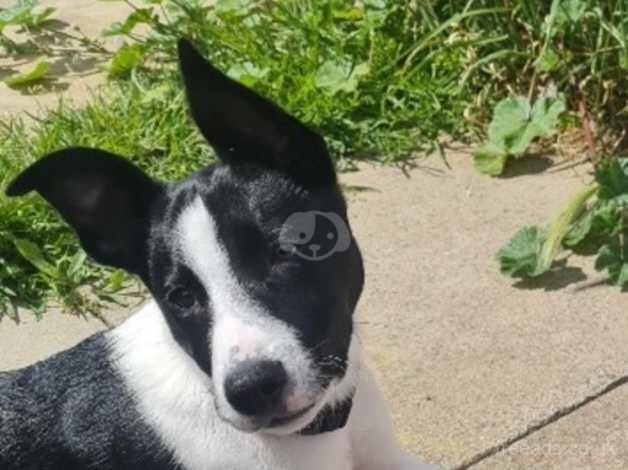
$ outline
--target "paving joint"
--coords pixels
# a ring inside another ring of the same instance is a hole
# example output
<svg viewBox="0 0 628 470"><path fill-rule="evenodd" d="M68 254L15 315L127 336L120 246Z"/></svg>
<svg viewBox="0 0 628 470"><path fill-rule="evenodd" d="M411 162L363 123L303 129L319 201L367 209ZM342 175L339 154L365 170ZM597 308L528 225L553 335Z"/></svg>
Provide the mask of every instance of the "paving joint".
<svg viewBox="0 0 628 470"><path fill-rule="evenodd" d="M579 401L568 406L560 408L547 417L533 424L523 431L515 435L468 458L450 470L467 470L479 464L485 460L495 456L522 440L555 423L610 393L622 386L628 384L628 374L620 377L611 382L595 394L590 395Z"/></svg>

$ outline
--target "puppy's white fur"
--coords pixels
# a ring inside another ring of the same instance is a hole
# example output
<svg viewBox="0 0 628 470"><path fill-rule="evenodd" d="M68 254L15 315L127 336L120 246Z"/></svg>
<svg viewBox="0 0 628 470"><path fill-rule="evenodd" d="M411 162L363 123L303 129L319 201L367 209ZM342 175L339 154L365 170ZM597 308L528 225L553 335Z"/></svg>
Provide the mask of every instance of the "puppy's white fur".
<svg viewBox="0 0 628 470"><path fill-rule="evenodd" d="M212 301L212 378L206 375L177 342L157 304L152 302L108 335L113 362L135 397L138 410L185 470L416 470L430 468L415 462L399 449L393 437L391 424L380 394L369 372L360 366L358 341L352 337L347 372L342 380L334 382L325 390L320 390L312 360L300 343L296 332L287 324L275 318L248 297L232 272L227 252L218 240L215 223L201 199L197 198L181 213L176 233L179 249L184 260L201 281ZM250 357L278 360L283 363L292 382L290 395L283 398L295 411L315 402L314 408L296 422L270 432L247 433L247 421L231 409L225 397L223 385L226 374L237 361ZM333 405L350 396L355 389L354 404L347 426L339 430L312 436L293 434L313 419L324 406Z"/></svg>
<svg viewBox="0 0 628 470"><path fill-rule="evenodd" d="M218 239L216 224L201 199L197 197L182 213L179 218L176 237L184 262L196 275L208 293L212 307L212 335L211 348L214 391L220 415L242 429L249 429L249 421L230 407L225 396L224 381L231 369L244 359L262 359L280 361L288 374L290 395L282 398L290 405L288 414L300 411L315 403L315 407L300 420L285 429L276 431L290 433L309 421L320 411L322 394L310 356L300 343L296 331L287 324L275 318L261 306L252 300L241 286L232 270L228 254Z"/></svg>
<svg viewBox="0 0 628 470"><path fill-rule="evenodd" d="M263 433L244 433L220 418L217 414L210 379L177 343L157 305L151 302L120 326L108 333L112 358L123 379L135 397L138 410L172 453L177 462L187 470L426 470L432 467L416 462L401 451L394 440L387 411L373 378L367 369L360 366L358 341L353 337L351 367L357 376L357 384L353 407L348 424L340 430L313 436L276 436Z"/></svg>

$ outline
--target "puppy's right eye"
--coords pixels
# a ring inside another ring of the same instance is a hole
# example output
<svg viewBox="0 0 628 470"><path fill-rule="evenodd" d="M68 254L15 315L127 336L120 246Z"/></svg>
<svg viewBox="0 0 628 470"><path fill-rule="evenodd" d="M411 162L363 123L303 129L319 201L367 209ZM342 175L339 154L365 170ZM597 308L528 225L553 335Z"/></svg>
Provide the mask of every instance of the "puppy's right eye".
<svg viewBox="0 0 628 470"><path fill-rule="evenodd" d="M195 294L190 290L186 288L181 286L177 286L170 291L167 296L167 300L172 304L182 309L189 309L195 306L197 302L197 298Z"/></svg>
<svg viewBox="0 0 628 470"><path fill-rule="evenodd" d="M278 243L271 246L272 258L271 263L275 264L294 260L294 255L296 251L296 247L290 243Z"/></svg>

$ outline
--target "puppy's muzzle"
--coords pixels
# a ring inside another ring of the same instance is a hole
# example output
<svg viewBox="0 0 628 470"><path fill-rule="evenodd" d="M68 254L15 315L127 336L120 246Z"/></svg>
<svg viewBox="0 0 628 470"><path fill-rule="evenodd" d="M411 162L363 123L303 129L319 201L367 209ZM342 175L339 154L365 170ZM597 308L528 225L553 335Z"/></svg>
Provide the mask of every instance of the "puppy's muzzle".
<svg viewBox="0 0 628 470"><path fill-rule="evenodd" d="M228 375L225 380L224 387L227 400L233 409L242 415L251 418L257 418L270 416L277 412L282 406L282 400L288 381L286 370L281 362L269 360L245 360L237 365Z"/></svg>

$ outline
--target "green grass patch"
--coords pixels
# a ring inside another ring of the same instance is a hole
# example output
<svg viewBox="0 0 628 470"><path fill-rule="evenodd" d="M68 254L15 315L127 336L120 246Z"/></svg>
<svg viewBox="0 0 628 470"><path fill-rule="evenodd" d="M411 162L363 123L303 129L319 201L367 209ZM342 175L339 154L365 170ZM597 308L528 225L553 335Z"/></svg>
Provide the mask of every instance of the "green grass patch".
<svg viewBox="0 0 628 470"><path fill-rule="evenodd" d="M443 135L461 139L487 139L476 155L477 168L492 174L501 174L510 158L525 154L533 143L551 147L562 130L571 126L596 131L590 152L614 151L623 145L628 124L628 7L624 0L511 0L435 0L402 2L395 0L217 0L214 7L201 0L134 0L132 13L123 21L105 27L104 35L121 37L126 44L117 51L108 53L99 41L75 34L77 47L106 55L109 84L81 110L64 105L29 126L16 119L0 125L0 186L4 186L20 169L48 152L71 145L95 146L127 156L156 178L177 179L207 164L213 157L188 118L176 68L176 39L182 35L193 41L222 70L276 102L324 135L340 169L350 166L359 158L401 164L438 149ZM84 258L71 231L38 197L9 200L0 195L0 316L13 313L19 304L40 312L50 299L59 300L72 309L97 311L100 300L112 300L129 279L123 274L97 267ZM55 12L37 6L37 0L20 0L14 8L0 10L0 46L9 56L35 52L44 59L54 52L54 41L16 41L8 32L15 27L45 38L47 22ZM44 68L11 79L14 85L29 87L43 79L55 79ZM542 243L539 229L526 253L535 255Z"/></svg>
<svg viewBox="0 0 628 470"><path fill-rule="evenodd" d="M225 72L274 100L326 136L330 148L340 167L348 166L357 158L374 158L388 162L405 162L417 151L426 152L437 147L439 132L456 132L455 117L463 111L453 98L457 80L458 55L447 48L420 64L424 54L405 64L404 59L418 39L437 32L438 21L426 26L406 7L384 2L371 2L359 9L350 2L219 2L216 9L206 7L202 2L164 1L161 5L140 7L124 21L108 28L106 34L124 34L131 43L119 50L109 62L109 76L115 79L81 110L64 105L29 127L19 120L7 121L0 130L0 185L5 186L9 179L35 159L51 151L74 144L99 147L128 157L155 177L167 180L177 179L210 163L213 155L188 118L176 67L175 40L180 36L190 37ZM127 279L123 274L98 267L85 258L69 228L36 196L18 200L0 198L0 314L13 314L16 304L41 312L49 300L58 300L72 309L98 309L98 300L112 300ZM149 25L148 36L139 37L134 31L139 24Z"/></svg>
<svg viewBox="0 0 628 470"><path fill-rule="evenodd" d="M46 153L65 146L78 145L98 147L127 156L155 177L167 180L177 179L209 163L213 157L199 134L187 118L182 90L168 84L161 87L145 83L154 93L146 93L140 84L121 83L110 86L103 94L95 95L87 106L78 110L64 104L37 122L28 124L16 119L0 125L0 186L5 187L9 179L26 165ZM70 309L97 312L100 301L122 301L118 295L128 279L124 274L97 266L86 259L69 227L37 195L9 200L3 194L0 198L0 314L14 315L16 306L27 307L39 314L49 300L59 300Z"/></svg>

